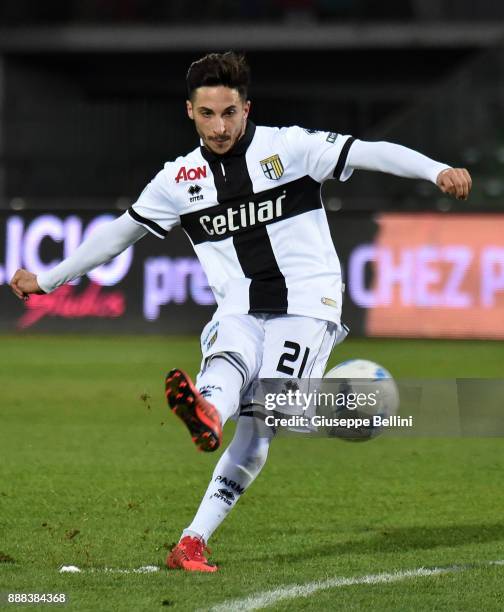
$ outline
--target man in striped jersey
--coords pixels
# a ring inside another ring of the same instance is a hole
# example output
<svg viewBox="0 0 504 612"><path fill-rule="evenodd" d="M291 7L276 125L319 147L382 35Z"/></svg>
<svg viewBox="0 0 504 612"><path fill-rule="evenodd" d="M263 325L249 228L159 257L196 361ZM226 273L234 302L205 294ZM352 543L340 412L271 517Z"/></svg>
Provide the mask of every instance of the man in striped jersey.
<svg viewBox="0 0 504 612"><path fill-rule="evenodd" d="M202 364L195 385L184 371L174 369L166 377L166 394L171 410L185 422L198 449L215 451L222 442L222 426L229 417L237 415L236 434L219 460L196 515L168 556L167 567L209 572L218 570L205 557L206 542L263 468L273 433L257 430L249 402L253 381L266 378L321 378L332 347L347 335L341 320L341 271L320 197L320 186L327 179L347 180L355 169L382 171L399 176L429 180L446 193L465 200L472 184L467 170L451 168L402 146L384 142L366 142L333 132L322 132L295 127L279 128L255 126L248 118L250 106L247 96L249 69L243 57L232 52L208 55L192 64L187 75L187 112L200 137L200 147L164 166L125 215L94 232L72 255L50 271L37 275L18 269L11 282L12 290L22 299L33 293L47 293L114 257L149 232L163 239L177 223L184 228L203 266L217 301L217 310L201 334Z"/></svg>

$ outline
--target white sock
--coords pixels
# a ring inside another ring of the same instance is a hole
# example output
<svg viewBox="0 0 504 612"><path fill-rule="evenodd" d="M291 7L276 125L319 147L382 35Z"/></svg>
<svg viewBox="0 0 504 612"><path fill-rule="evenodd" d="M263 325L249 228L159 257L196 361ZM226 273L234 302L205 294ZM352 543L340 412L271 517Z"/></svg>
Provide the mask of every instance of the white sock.
<svg viewBox="0 0 504 612"><path fill-rule="evenodd" d="M181 538L189 535L195 537L202 537L206 543L215 530L219 526L235 505L240 497L255 479L264 465L267 457L270 442L273 436L271 431L266 432L264 426L258 427L256 418L241 416L238 421L235 434L230 444L217 463L211 480L196 514L192 522L183 532Z"/></svg>
<svg viewBox="0 0 504 612"><path fill-rule="evenodd" d="M197 378L196 385L198 389L206 399L215 406L220 415L222 425L236 412L239 406L241 389L245 381L245 369L233 354L222 353L215 355L211 358L203 372Z"/></svg>

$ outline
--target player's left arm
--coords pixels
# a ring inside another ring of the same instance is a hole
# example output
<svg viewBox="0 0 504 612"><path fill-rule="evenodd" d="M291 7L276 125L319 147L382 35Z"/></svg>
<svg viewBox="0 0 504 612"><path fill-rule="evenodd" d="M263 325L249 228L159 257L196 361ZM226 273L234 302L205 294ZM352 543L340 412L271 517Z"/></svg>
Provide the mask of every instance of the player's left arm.
<svg viewBox="0 0 504 612"><path fill-rule="evenodd" d="M360 169L384 172L398 176L408 178L429 180L438 186L441 191L462 200L466 200L471 190L472 180L470 175L466 168L454 168L436 161L412 149L396 144L384 141L374 142L355 140L348 151L346 166L351 170Z"/></svg>
<svg viewBox="0 0 504 612"><path fill-rule="evenodd" d="M81 276L98 266L109 261L147 234L147 230L133 221L126 212L118 218L99 227L70 255L56 266L37 275L30 271L18 268L10 282L11 289L18 298L25 300L32 294L39 294L50 293L63 284Z"/></svg>

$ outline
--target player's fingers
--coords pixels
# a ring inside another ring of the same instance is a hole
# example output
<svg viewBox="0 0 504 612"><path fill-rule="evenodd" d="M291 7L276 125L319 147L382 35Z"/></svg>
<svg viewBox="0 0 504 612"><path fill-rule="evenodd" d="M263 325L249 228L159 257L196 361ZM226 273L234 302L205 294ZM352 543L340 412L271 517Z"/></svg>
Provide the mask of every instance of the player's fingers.
<svg viewBox="0 0 504 612"><path fill-rule="evenodd" d="M23 275L23 270L17 270L13 276L10 282L10 286L15 295L20 299L25 299L26 295L19 285L21 279Z"/></svg>
<svg viewBox="0 0 504 612"><path fill-rule="evenodd" d="M455 190L454 196L458 199L465 199L466 195L466 183L465 178L459 169L453 169L453 179Z"/></svg>
<svg viewBox="0 0 504 612"><path fill-rule="evenodd" d="M470 177L466 169L460 168L457 171L458 178L460 182L461 188L461 193L458 197L461 199L466 200L468 197L470 189Z"/></svg>
<svg viewBox="0 0 504 612"><path fill-rule="evenodd" d="M442 173L439 183L439 187L443 193L447 193L453 195L455 192L455 187L452 175L451 168L450 171L446 171Z"/></svg>
<svg viewBox="0 0 504 612"><path fill-rule="evenodd" d="M466 168L463 168L462 171L468 184L468 192L470 192L472 188L472 179L470 174Z"/></svg>
<svg viewBox="0 0 504 612"><path fill-rule="evenodd" d="M457 172L463 187L463 193L460 199L467 199L472 188L472 179L470 173L464 168L457 168Z"/></svg>
<svg viewBox="0 0 504 612"><path fill-rule="evenodd" d="M466 200L469 196L470 186L468 178L463 170L461 170L463 183L464 185L464 195L463 199Z"/></svg>
<svg viewBox="0 0 504 612"><path fill-rule="evenodd" d="M16 296L20 299L24 299L25 295L23 291L18 287L17 281L12 280L10 284L12 290Z"/></svg>

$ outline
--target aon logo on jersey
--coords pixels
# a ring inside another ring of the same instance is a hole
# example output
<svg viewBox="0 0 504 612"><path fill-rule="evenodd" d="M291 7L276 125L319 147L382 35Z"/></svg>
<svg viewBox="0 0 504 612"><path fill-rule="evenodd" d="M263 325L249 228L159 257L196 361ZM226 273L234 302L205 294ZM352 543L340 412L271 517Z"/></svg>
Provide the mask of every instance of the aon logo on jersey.
<svg viewBox="0 0 504 612"><path fill-rule="evenodd" d="M257 203L252 201L233 207L229 207L224 213L211 216L206 214L200 216L199 221L207 235L211 236L220 235L261 224L269 222L282 216L282 202L286 196L285 192L274 200L269 200Z"/></svg>

